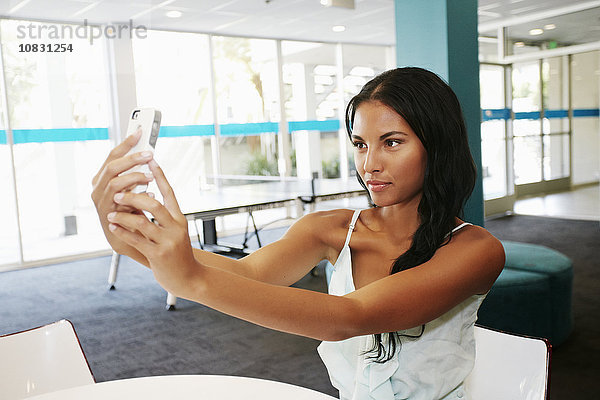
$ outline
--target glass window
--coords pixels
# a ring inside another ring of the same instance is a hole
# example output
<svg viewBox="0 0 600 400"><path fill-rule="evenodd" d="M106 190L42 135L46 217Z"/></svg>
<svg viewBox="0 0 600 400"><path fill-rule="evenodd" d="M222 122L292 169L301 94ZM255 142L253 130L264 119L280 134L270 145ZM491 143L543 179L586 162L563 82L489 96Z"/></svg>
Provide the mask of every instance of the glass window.
<svg viewBox="0 0 600 400"><path fill-rule="evenodd" d="M599 115L600 83L600 51L595 51L571 55L571 95L573 112L572 127L572 184L584 184L598 181L600 174L599 160L600 138L598 133L600 129Z"/></svg>
<svg viewBox="0 0 600 400"><path fill-rule="evenodd" d="M543 135L544 155L543 160L545 180L569 177L569 134L570 130L568 114L569 103L568 70L567 57L556 57L543 60L542 67L543 101L544 106Z"/></svg>
<svg viewBox="0 0 600 400"><path fill-rule="evenodd" d="M515 182L517 184L523 184L537 182L541 181L542 177L541 172L542 159L541 158L542 145L541 136L514 136L514 160Z"/></svg>
<svg viewBox="0 0 600 400"><path fill-rule="evenodd" d="M13 174L10 150L11 152L7 138L6 126L4 118L4 93L0 93L0 134L0 193L4 193L0 198L0 218L3 222L0 231L0 266L4 264L14 264L20 262L17 214L15 200L13 181Z"/></svg>
<svg viewBox="0 0 600 400"><path fill-rule="evenodd" d="M494 31L481 32L478 38L479 58L479 62L487 62L491 63L498 62L498 47L497 30L492 30Z"/></svg>
<svg viewBox="0 0 600 400"><path fill-rule="evenodd" d="M92 43L85 39L71 38L72 51L61 52L19 52L19 44L35 44L48 38L18 38L18 27L23 25L36 27L43 24L29 21L1 20L0 25L4 58L10 123L14 134L15 167L24 256L25 261L55 257L107 248L107 244L100 229L90 197L92 177L111 147L108 137L108 84L103 43L99 40ZM74 25L50 24L63 32L75 29ZM39 31L46 33L52 30L46 28Z"/></svg>
<svg viewBox="0 0 600 400"><path fill-rule="evenodd" d="M220 126L220 160L221 174L230 175L278 175L277 152L277 136L280 113L275 41L269 40L213 36L213 57L215 76L218 122Z"/></svg>
<svg viewBox="0 0 600 400"><path fill-rule="evenodd" d="M508 195L507 180L507 173L506 134L507 114L505 108L505 91L504 66L490 65L481 64L480 69L480 103L484 113L481 126L482 148L482 168L484 195L485 200L502 197Z"/></svg>
<svg viewBox="0 0 600 400"><path fill-rule="evenodd" d="M569 176L569 138L568 134L561 134L557 135L543 135L544 155L544 176L545 180L557 179Z"/></svg>
<svg viewBox="0 0 600 400"><path fill-rule="evenodd" d="M284 94L286 117L289 122L294 153L292 160L294 175L309 179L315 171L321 176L331 177L339 176L339 159L340 149L338 137L340 112L343 108L343 99L340 94L338 82L338 71L335 45L311 42L282 41Z"/></svg>
<svg viewBox="0 0 600 400"><path fill-rule="evenodd" d="M540 120L541 102L541 82L539 61L514 64L512 73L513 99L512 107L514 114L513 128L514 142L514 162L515 184L523 184L542 181L542 145Z"/></svg>
<svg viewBox="0 0 600 400"><path fill-rule="evenodd" d="M208 176L213 174L213 162L211 148L211 139L214 135L212 97L210 90L210 72L208 36L200 34L158 31L150 30L145 38L133 38L132 42L135 68L135 79L138 106L157 108L162 114L161 128L156 147L156 158L165 172L178 197L195 194L206 184ZM153 183L152 190L157 190Z"/></svg>

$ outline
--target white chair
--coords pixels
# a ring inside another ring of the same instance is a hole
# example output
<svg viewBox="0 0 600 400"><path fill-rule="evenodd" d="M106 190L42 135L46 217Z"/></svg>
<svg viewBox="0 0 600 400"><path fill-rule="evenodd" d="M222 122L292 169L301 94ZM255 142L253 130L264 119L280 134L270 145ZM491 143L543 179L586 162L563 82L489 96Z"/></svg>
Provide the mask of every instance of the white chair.
<svg viewBox="0 0 600 400"><path fill-rule="evenodd" d="M528 337L494 330L475 325L476 355L474 368L470 375L465 381L465 386L473 400L504 400L508 399L517 400L547 400L548 393L549 373L551 353L551 346L546 339Z"/></svg>
<svg viewBox="0 0 600 400"><path fill-rule="evenodd" d="M51 324L33 329L8 335L0 336L0 398L5 400L18 399L73 387L96 383L71 322L66 320L62 320Z"/></svg>

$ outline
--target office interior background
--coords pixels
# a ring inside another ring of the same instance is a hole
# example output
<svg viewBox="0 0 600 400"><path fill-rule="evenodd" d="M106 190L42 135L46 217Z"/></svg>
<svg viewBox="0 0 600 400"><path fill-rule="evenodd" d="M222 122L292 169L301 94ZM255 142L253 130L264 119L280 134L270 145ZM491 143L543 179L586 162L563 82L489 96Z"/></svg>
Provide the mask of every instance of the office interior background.
<svg viewBox="0 0 600 400"><path fill-rule="evenodd" d="M149 1L129 4L113 1L4 1L0 6L1 76L0 163L0 271L110 254L90 199L91 180L112 147L121 141L123 104L158 108L163 115L156 155L181 201L217 184L225 185L260 176L310 178L315 171L323 178L354 178L353 163L342 120L345 103L373 76L395 66L399 43L395 43L393 0L320 1ZM548 193L574 191L584 193L584 211L570 210L572 218L600 219L598 207L599 155L600 1L512 0L480 0L478 9L479 37L482 171L486 216L516 211L539 212ZM52 43L72 44L72 51L56 52L33 51L31 46L49 41L51 30L63 36ZM91 26L130 25L119 38L91 37ZM245 219L224 216L217 221L221 233L242 230ZM76 37L77 28L88 29L87 37ZM265 211L265 222L277 211Z"/></svg>

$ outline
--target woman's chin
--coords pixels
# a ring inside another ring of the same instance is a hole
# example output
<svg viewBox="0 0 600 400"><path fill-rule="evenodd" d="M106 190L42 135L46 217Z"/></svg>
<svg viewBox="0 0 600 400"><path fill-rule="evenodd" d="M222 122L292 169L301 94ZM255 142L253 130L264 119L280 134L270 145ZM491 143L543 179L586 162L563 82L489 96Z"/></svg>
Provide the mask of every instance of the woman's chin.
<svg viewBox="0 0 600 400"><path fill-rule="evenodd" d="M384 207L389 206L395 204L395 202L391 201L383 196L372 193L370 193L371 201L376 207Z"/></svg>
<svg viewBox="0 0 600 400"><path fill-rule="evenodd" d="M387 196L383 194L379 193L374 193L370 191L369 193L370 195L371 203L378 207L387 207L391 206L404 204L406 205L411 204L418 205L420 201L421 196L414 198L400 198L391 196Z"/></svg>

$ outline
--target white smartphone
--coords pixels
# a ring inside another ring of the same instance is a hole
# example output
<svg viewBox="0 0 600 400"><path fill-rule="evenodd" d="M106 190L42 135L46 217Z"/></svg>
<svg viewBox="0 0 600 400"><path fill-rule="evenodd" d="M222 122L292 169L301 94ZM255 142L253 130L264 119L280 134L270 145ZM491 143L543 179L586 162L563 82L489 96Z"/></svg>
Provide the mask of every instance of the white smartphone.
<svg viewBox="0 0 600 400"><path fill-rule="evenodd" d="M149 151L154 152L154 150L159 133L161 118L161 112L152 108L142 108L133 110L129 119L126 137L141 129L142 134L138 142L127 154L135 153L143 151ZM124 173L136 172L140 172L144 173L149 171L147 164L135 166ZM138 185L131 191L135 193L141 193L145 192L147 188L147 184Z"/></svg>

